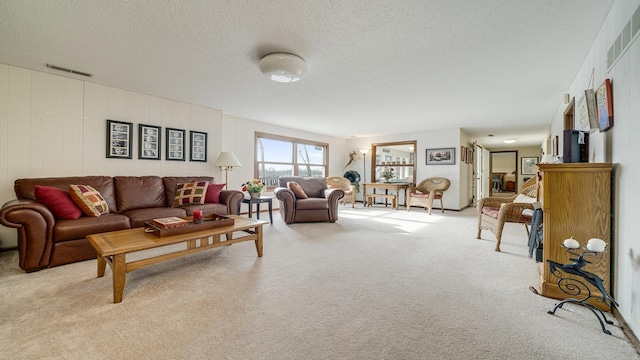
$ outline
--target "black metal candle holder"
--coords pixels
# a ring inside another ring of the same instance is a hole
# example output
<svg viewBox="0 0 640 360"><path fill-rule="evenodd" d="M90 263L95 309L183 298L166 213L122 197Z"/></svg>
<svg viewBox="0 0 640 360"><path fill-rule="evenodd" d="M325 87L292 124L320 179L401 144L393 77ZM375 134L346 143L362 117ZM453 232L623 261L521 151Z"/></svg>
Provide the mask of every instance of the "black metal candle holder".
<svg viewBox="0 0 640 360"><path fill-rule="evenodd" d="M549 314L554 315L557 309L562 308L565 303L572 303L584 306L590 310L595 315L599 322L604 333L611 335L610 331L605 328L605 323L610 325L614 324L612 321L608 320L602 311L597 307L587 302L588 300L592 299L605 304L610 308L617 307L618 304L605 289L601 278L594 274L583 270L583 267L591 262L585 259L585 256L598 256L599 252L592 251L585 248L579 249L568 248L563 245L559 245L567 249L568 253L578 257L569 259L573 263L567 264L561 264L551 260L547 260L549 266L550 272L559 278L558 285L559 289L572 297L557 303L552 311L548 311ZM590 284L600 291L603 297L595 296L590 288L586 283ZM563 277L562 273L580 276L584 281L575 278ZM581 251L580 255L575 251Z"/></svg>

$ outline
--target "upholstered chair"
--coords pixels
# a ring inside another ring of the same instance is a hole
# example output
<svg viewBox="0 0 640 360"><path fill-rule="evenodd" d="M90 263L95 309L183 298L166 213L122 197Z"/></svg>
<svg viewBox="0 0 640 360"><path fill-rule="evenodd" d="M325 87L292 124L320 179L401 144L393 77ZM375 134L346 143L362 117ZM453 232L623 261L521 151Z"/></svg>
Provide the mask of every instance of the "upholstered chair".
<svg viewBox="0 0 640 360"><path fill-rule="evenodd" d="M351 181L344 177L337 176L327 177L327 184L329 188L338 188L344 190L345 196L339 201L345 204L351 203L353 208L355 207L356 197L356 188L351 182Z"/></svg>
<svg viewBox="0 0 640 360"><path fill-rule="evenodd" d="M326 178L297 177L280 177L278 180L278 186L274 191L275 196L279 201L279 211L285 223L289 224L297 222L335 222L338 218L338 209L339 201L344 195L344 190L337 188L328 188Z"/></svg>
<svg viewBox="0 0 640 360"><path fill-rule="evenodd" d="M523 184L523 189L517 194L511 197L487 197L480 200L478 204L478 222L477 239L481 239L481 231L484 229L489 230L495 234L497 241L495 251L500 251L501 238L504 227L506 223L514 223L523 224L529 237L529 230L528 225L531 224L534 208L534 204L537 200L537 183L535 177Z"/></svg>
<svg viewBox="0 0 640 360"><path fill-rule="evenodd" d="M417 186L407 188L407 211L409 211L412 206L421 206L428 210L430 216L431 214L434 200L439 199L440 201L440 208L444 214L444 208L442 198L445 191L449 188L451 183L449 179L441 177L431 177L420 182Z"/></svg>

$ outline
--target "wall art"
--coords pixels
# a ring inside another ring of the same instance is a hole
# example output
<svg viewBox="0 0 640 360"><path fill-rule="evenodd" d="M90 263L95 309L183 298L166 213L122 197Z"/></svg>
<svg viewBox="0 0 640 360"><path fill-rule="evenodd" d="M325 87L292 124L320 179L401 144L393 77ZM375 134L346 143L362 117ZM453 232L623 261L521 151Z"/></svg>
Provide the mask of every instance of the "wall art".
<svg viewBox="0 0 640 360"><path fill-rule="evenodd" d="M161 151L161 127L143 124L139 124L138 139L138 159L157 160L161 159L160 153Z"/></svg>
<svg viewBox="0 0 640 360"><path fill-rule="evenodd" d="M185 135L186 131L182 129L166 128L166 134L165 138L166 142L166 160L185 161L185 153L186 149L185 144Z"/></svg>
<svg viewBox="0 0 640 360"><path fill-rule="evenodd" d="M613 112L611 88L611 84L610 79L606 79L600 87L596 91L596 98L598 114L599 128L600 132L604 132L613 127Z"/></svg>
<svg viewBox="0 0 640 360"><path fill-rule="evenodd" d="M107 120L106 158L117 158L132 159L132 139L133 125L132 123L113 120Z"/></svg>
<svg viewBox="0 0 640 360"><path fill-rule="evenodd" d="M207 132L190 131L191 145L190 157L190 161L196 161L207 162Z"/></svg>
<svg viewBox="0 0 640 360"><path fill-rule="evenodd" d="M438 149L426 149L426 165L450 165L455 164L455 148L442 148Z"/></svg>

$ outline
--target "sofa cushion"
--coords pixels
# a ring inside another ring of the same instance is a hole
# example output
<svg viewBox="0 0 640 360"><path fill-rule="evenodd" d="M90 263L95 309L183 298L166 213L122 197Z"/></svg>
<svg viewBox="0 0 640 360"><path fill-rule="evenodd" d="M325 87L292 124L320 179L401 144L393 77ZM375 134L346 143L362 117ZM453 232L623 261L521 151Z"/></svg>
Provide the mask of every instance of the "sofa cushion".
<svg viewBox="0 0 640 360"><path fill-rule="evenodd" d="M329 208L329 203L326 199L322 198L310 198L306 199L302 199L296 200L296 211L303 210L316 210L321 209L325 210Z"/></svg>
<svg viewBox="0 0 640 360"><path fill-rule="evenodd" d="M185 183L197 181L208 181L210 184L214 182L214 178L209 176L192 176L188 177L184 176L182 177L163 177L162 179L164 186L165 190L166 206L172 207L173 201L175 197L175 193L177 188L177 184L181 183Z"/></svg>
<svg viewBox="0 0 640 360"><path fill-rule="evenodd" d="M197 209L202 210L203 215L212 215L210 214L227 215L228 211L226 204L212 203L206 203L202 205L187 205L180 208L186 210L186 216L193 216L193 210Z"/></svg>
<svg viewBox="0 0 640 360"><path fill-rule="evenodd" d="M161 207L166 206L165 191L163 182L161 177L156 176L116 176L114 179L114 186L116 197L117 211L120 213L135 209Z"/></svg>
<svg viewBox="0 0 640 360"><path fill-rule="evenodd" d="M89 216L96 217L109 212L109 207L107 203L98 191L89 185L77 185L71 184L69 187L69 192L71 197L84 213Z"/></svg>
<svg viewBox="0 0 640 360"><path fill-rule="evenodd" d="M308 197L307 195L302 188L298 183L294 181L289 181L291 182L287 182L287 188L291 190L295 195L297 199L307 199Z"/></svg>
<svg viewBox="0 0 640 360"><path fill-rule="evenodd" d="M37 201L45 205L54 215L58 220L69 219L76 219L82 216L83 212L76 204L71 197L68 191L67 191L53 187L37 185L35 187L35 196Z"/></svg>
<svg viewBox="0 0 640 360"><path fill-rule="evenodd" d="M220 194L223 189L226 185L227 184L212 184L210 183L207 189L205 199L205 203L220 203Z"/></svg>
<svg viewBox="0 0 640 360"><path fill-rule="evenodd" d="M177 207L187 205L200 204L204 204L205 200L206 193L209 183L208 181L194 181L196 182L191 182L177 185L176 192L173 203L172 207Z"/></svg>
<svg viewBox="0 0 640 360"><path fill-rule="evenodd" d="M53 231L53 242L60 242L77 239L82 239L91 234L128 229L130 228L130 222L128 217L120 214L107 213L97 217L92 217L84 216L77 219L69 220L60 220L56 222Z"/></svg>
<svg viewBox="0 0 640 360"><path fill-rule="evenodd" d="M170 217L183 217L187 216L186 211L182 208L160 207L153 208L137 209L121 213L129 218L131 228L135 228L144 226L144 223L150 221L155 218Z"/></svg>

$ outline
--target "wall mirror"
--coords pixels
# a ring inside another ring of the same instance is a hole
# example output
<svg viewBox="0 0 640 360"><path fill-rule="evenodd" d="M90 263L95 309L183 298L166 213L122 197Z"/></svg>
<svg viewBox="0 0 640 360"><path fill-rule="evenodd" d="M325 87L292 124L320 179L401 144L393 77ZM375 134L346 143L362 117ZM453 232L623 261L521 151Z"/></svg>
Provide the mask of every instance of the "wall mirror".
<svg viewBox="0 0 640 360"><path fill-rule="evenodd" d="M385 170L391 170L393 177L388 180L391 182L398 182L416 184L416 142L414 139L413 141L408 141L372 144L371 171L369 178L371 182L381 182L386 180L382 176Z"/></svg>

